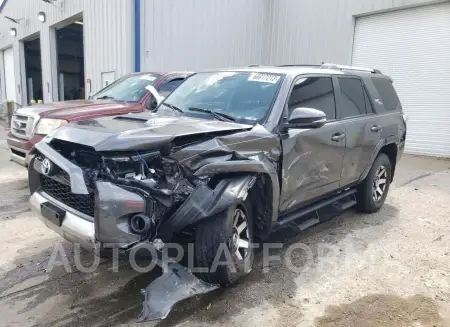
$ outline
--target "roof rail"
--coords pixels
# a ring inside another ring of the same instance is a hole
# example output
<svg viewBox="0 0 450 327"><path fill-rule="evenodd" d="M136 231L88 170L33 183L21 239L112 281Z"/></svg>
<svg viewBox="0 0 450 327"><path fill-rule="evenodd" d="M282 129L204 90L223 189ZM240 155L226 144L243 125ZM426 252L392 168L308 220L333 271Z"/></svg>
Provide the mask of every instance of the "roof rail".
<svg viewBox="0 0 450 327"><path fill-rule="evenodd" d="M372 73L381 73L381 71L377 69L375 69L360 67L351 66L334 64L332 63L322 63L321 68L332 69L347 70L351 70L364 71Z"/></svg>
<svg viewBox="0 0 450 327"><path fill-rule="evenodd" d="M314 64L284 64L282 65L278 65L275 67L303 67L301 66L306 67L319 67L322 65Z"/></svg>

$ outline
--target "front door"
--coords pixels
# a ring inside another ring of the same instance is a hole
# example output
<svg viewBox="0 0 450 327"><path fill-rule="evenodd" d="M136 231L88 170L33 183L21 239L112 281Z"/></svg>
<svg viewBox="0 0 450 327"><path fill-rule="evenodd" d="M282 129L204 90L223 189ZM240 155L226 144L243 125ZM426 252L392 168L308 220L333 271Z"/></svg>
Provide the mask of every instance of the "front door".
<svg viewBox="0 0 450 327"><path fill-rule="evenodd" d="M346 148L346 140L345 127L340 121L336 120L336 107L334 90L332 78L328 76L321 75L297 78L288 101L288 116L295 108L304 107L317 109L324 112L327 116L327 122L324 126L314 129L290 129L281 133L283 152L282 187L280 208L281 212L292 210L308 201L322 196L338 188L340 183L342 167Z"/></svg>

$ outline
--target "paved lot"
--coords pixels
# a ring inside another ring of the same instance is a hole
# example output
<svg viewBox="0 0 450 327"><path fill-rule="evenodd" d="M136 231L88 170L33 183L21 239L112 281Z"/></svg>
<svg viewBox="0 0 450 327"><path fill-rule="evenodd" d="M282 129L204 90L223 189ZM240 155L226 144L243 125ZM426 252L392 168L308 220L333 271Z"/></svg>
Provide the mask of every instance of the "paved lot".
<svg viewBox="0 0 450 327"><path fill-rule="evenodd" d="M299 234L290 229L274 234L271 240L284 242L284 248L273 252L284 255L291 244L302 243L311 247L313 256L308 260L304 252L296 251L292 256L294 265L302 268L293 273L282 263L273 262L268 272L263 272L262 260L257 259L252 273L237 285L199 298L189 300L177 306L168 319L158 324L149 323L145 326L319 326L450 326L450 161L405 156L397 170L395 182L384 208L375 215L364 215L350 211L320 226ZM102 261L98 269L93 273L68 272L61 266L45 272L55 245L61 246L69 256L71 268L73 264L72 246L47 229L29 213L27 204L28 194L25 170L8 161L4 135L4 130L0 130L0 264L0 326L134 326L142 301L139 291L154 278L156 273L137 274L124 263L115 274L109 261ZM93 259L91 254L85 253L82 262L88 265Z"/></svg>

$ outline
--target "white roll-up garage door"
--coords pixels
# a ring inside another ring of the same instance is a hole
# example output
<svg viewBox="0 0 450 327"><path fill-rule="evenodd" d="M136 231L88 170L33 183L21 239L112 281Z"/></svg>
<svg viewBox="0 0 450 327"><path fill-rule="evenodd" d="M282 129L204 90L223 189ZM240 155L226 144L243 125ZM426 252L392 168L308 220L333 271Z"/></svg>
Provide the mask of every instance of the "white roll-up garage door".
<svg viewBox="0 0 450 327"><path fill-rule="evenodd" d="M4 50L3 54L4 62L5 85L6 93L6 100L11 101L16 101L15 84L14 60L13 53L13 48L9 48L9 49Z"/></svg>
<svg viewBox="0 0 450 327"><path fill-rule="evenodd" d="M393 78L395 87L399 95L404 111L409 115L407 138L405 152L419 154L446 157L450 157L450 4L445 3L407 9L357 18L355 30L352 63L356 66L365 66L379 69Z"/></svg>

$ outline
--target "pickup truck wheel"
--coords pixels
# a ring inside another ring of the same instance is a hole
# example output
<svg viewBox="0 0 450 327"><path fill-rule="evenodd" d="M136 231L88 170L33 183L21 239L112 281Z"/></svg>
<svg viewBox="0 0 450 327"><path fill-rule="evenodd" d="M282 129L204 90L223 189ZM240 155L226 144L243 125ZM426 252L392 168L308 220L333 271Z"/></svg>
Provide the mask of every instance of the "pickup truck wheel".
<svg viewBox="0 0 450 327"><path fill-rule="evenodd" d="M359 210L368 213L372 213L378 211L384 204L389 188L391 180L391 164L389 159L386 154L382 153L381 152L374 162L366 178L359 186L357 192L357 206Z"/></svg>
<svg viewBox="0 0 450 327"><path fill-rule="evenodd" d="M253 227L250 206L243 202L231 206L224 212L214 217L206 218L204 222L200 223L197 227L195 245L195 257L196 267L209 269L207 273L197 273L198 277L209 283L218 284L222 286L226 286L234 283L242 276L250 272L253 261L254 252L250 245L253 243Z"/></svg>

